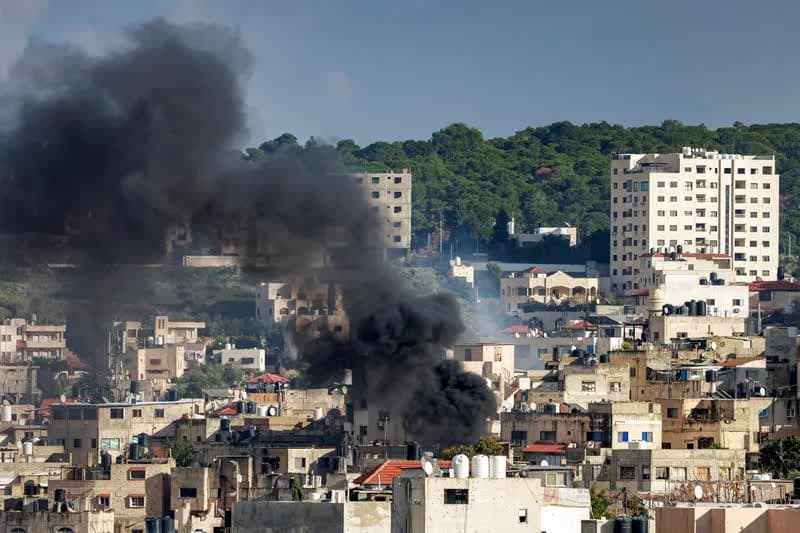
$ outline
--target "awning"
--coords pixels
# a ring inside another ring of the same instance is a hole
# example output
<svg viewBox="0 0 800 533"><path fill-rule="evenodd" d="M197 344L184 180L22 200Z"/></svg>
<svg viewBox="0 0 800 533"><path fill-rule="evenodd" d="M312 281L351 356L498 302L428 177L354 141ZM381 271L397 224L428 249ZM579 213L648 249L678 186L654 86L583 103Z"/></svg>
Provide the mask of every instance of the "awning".
<svg viewBox="0 0 800 533"><path fill-rule="evenodd" d="M100 493L96 495L98 496L96 497L101 498L110 498L111 496L111 494L109 493Z"/></svg>
<svg viewBox="0 0 800 533"><path fill-rule="evenodd" d="M0 475L0 487L5 487L13 483L14 481L17 477L16 475Z"/></svg>

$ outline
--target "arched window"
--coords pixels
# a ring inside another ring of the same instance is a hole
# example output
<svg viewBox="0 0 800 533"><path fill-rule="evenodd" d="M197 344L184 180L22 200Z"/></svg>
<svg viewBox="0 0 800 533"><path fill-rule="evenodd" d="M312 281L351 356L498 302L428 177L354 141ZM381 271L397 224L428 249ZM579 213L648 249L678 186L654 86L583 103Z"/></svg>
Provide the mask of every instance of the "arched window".
<svg viewBox="0 0 800 533"><path fill-rule="evenodd" d="M21 527L15 527L11 528L9 533L27 533L26 529Z"/></svg>
<svg viewBox="0 0 800 533"><path fill-rule="evenodd" d="M68 527L61 527L57 529L56 528L54 533L75 533L75 532L72 528Z"/></svg>

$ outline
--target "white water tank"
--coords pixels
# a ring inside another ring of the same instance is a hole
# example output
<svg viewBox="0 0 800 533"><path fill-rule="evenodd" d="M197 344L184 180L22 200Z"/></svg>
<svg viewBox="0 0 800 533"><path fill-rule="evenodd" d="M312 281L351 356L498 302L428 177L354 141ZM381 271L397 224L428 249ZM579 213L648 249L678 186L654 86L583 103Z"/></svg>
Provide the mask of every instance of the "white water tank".
<svg viewBox="0 0 800 533"><path fill-rule="evenodd" d="M276 416L278 412L276 407L274 406L269 406L268 408L267 415L270 416Z"/></svg>
<svg viewBox="0 0 800 533"><path fill-rule="evenodd" d="M2 405L1 418L2 422L11 422L12 420L12 407L9 405Z"/></svg>
<svg viewBox="0 0 800 533"><path fill-rule="evenodd" d="M315 421L319 421L323 419L324 417L324 412L322 407L315 407L313 411L313 420Z"/></svg>
<svg viewBox="0 0 800 533"><path fill-rule="evenodd" d="M257 412L258 416L260 416L264 417L268 416L269 408L269 406L263 405L259 405L257 408Z"/></svg>
<svg viewBox="0 0 800 533"><path fill-rule="evenodd" d="M469 478L469 458L463 454L459 454L454 456L452 460L452 464L455 478Z"/></svg>
<svg viewBox="0 0 800 533"><path fill-rule="evenodd" d="M489 458L485 455L479 454L472 457L471 474L473 478L477 478L484 479L489 477Z"/></svg>
<svg viewBox="0 0 800 533"><path fill-rule="evenodd" d="M165 336L161 335L157 337L157 345L159 346L163 346L164 344L164 337Z"/></svg>
<svg viewBox="0 0 800 533"><path fill-rule="evenodd" d="M455 264L458 266L461 266L462 262L461 258L460 256L456 256L455 260Z"/></svg>
<svg viewBox="0 0 800 533"><path fill-rule="evenodd" d="M26 456L32 456L33 454L33 442L31 441L27 441L23 442L23 454Z"/></svg>
<svg viewBox="0 0 800 533"><path fill-rule="evenodd" d="M506 472L507 460L505 456L490 456L489 461L489 478L506 478Z"/></svg>

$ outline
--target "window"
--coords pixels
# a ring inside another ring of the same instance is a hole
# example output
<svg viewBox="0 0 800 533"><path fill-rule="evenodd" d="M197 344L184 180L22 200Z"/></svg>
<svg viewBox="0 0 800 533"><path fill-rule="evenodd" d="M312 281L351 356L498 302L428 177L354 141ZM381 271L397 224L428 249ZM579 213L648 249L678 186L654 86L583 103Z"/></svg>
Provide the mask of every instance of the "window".
<svg viewBox="0 0 800 533"><path fill-rule="evenodd" d="M686 481L686 467L670 467L670 480L681 481ZM688 444L687 447L688 450Z"/></svg>
<svg viewBox="0 0 800 533"><path fill-rule="evenodd" d="M128 480L141 480L146 479L146 470L143 468L131 468L128 473Z"/></svg>
<svg viewBox="0 0 800 533"><path fill-rule="evenodd" d="M732 305L735 306L741 306L741 300L739 299L733 299L732 301Z"/></svg>
<svg viewBox="0 0 800 533"><path fill-rule="evenodd" d="M394 183L397 184L401 184L402 182L402 177L395 177L394 179Z"/></svg>
<svg viewBox="0 0 800 533"><path fill-rule="evenodd" d="M92 438L90 441L90 447L93 449L97 449L97 440L96 438Z"/></svg>
<svg viewBox="0 0 800 533"><path fill-rule="evenodd" d="M394 235L393 238L393 242L397 243L401 242L402 239L400 235Z"/></svg>
<svg viewBox="0 0 800 533"><path fill-rule="evenodd" d="M766 218L764 219L770 218L770 213L768 212L763 212L762 214L762 218Z"/></svg>
<svg viewBox="0 0 800 533"><path fill-rule="evenodd" d="M596 388L596 383L593 381L583 381L582 384L582 388L581 390L585 392L595 392Z"/></svg>
<svg viewBox="0 0 800 533"><path fill-rule="evenodd" d="M245 365L250 365L255 363L255 359L251 357L243 357L240 362L240 364Z"/></svg>
<svg viewBox="0 0 800 533"><path fill-rule="evenodd" d="M644 442L653 442L653 432L642 432L642 436L641 440Z"/></svg>
<svg viewBox="0 0 800 533"><path fill-rule="evenodd" d="M128 508L143 508L145 505L145 495L130 495L128 498Z"/></svg>
<svg viewBox="0 0 800 533"><path fill-rule="evenodd" d="M528 522L527 513L527 509L519 509L518 515L519 519L519 523L526 523Z"/></svg>
<svg viewBox="0 0 800 533"><path fill-rule="evenodd" d="M393 197L396 199L398 199L402 197L402 192L398 191L396 191L393 193Z"/></svg>
<svg viewBox="0 0 800 533"><path fill-rule="evenodd" d="M392 223L392 227L395 228L400 228L402 224L400 221L396 221Z"/></svg>
<svg viewBox="0 0 800 533"><path fill-rule="evenodd" d="M697 166L696 168L696 172L700 174L706 173L705 172L706 166Z"/></svg>
<svg viewBox="0 0 800 533"><path fill-rule="evenodd" d="M124 419L124 409L122 408L111 408L110 411L110 418L113 419Z"/></svg>
<svg viewBox="0 0 800 533"><path fill-rule="evenodd" d="M743 168L737 168L737 173L738 175L742 175L745 174L745 169Z"/></svg>
<svg viewBox="0 0 800 533"><path fill-rule="evenodd" d="M380 197L380 192L378 191L372 191L371 193L371 197L375 199L381 198Z"/></svg>
<svg viewBox="0 0 800 533"><path fill-rule="evenodd" d="M197 488L193 487L180 487L179 492L179 498L197 498Z"/></svg>
<svg viewBox="0 0 800 533"><path fill-rule="evenodd" d="M108 450L116 450L120 449L120 438L101 438L101 449Z"/></svg>
<svg viewBox="0 0 800 533"><path fill-rule="evenodd" d="M150 363L151 366L160 366L162 362L161 359L150 359L149 363Z"/></svg>
<svg viewBox="0 0 800 533"><path fill-rule="evenodd" d="M635 367L631 367L630 370L630 377L636 377L636 369Z"/></svg>
<svg viewBox="0 0 800 533"><path fill-rule="evenodd" d="M394 206L393 211L395 213L400 213L402 211L402 207L400 206Z"/></svg>
<svg viewBox="0 0 800 533"><path fill-rule="evenodd" d="M163 408L156 408L154 411L154 417L157 418L164 418L165 416L165 412Z"/></svg>
<svg viewBox="0 0 800 533"><path fill-rule="evenodd" d="M650 467L648 466L642 466L642 480L650 480Z"/></svg>
<svg viewBox="0 0 800 533"><path fill-rule="evenodd" d="M511 430L511 442L516 443L527 444L528 436L528 432L524 430Z"/></svg>
<svg viewBox="0 0 800 533"><path fill-rule="evenodd" d="M556 438L556 431L540 431L540 441L551 442L555 442Z"/></svg>
<svg viewBox="0 0 800 533"><path fill-rule="evenodd" d="M380 182L380 178L376 176L375 176L371 178L371 183L374 184L379 184Z"/></svg>
<svg viewBox="0 0 800 533"><path fill-rule="evenodd" d="M620 466L619 475L619 480L636 480L636 466Z"/></svg>
<svg viewBox="0 0 800 533"><path fill-rule="evenodd" d="M665 211L663 210L658 210L656 215L662 217L665 216Z"/></svg>
<svg viewBox="0 0 800 533"><path fill-rule="evenodd" d="M610 385L610 391L613 392L620 392L621 390L621 382L611 382Z"/></svg>
<svg viewBox="0 0 800 533"><path fill-rule="evenodd" d="M696 467L696 480L707 481L711 480L710 467Z"/></svg>
<svg viewBox="0 0 800 533"><path fill-rule="evenodd" d="M755 168L751 168L750 170L750 174L752 175L756 175L757 173L757 169Z"/></svg>
<svg viewBox="0 0 800 533"><path fill-rule="evenodd" d="M723 173L726 174L731 174L731 168L725 168L724 170L723 168Z"/></svg>
<svg viewBox="0 0 800 533"><path fill-rule="evenodd" d="M665 197L663 196L657 196L657 201L659 202L663 202L665 201Z"/></svg>
<svg viewBox="0 0 800 533"><path fill-rule="evenodd" d="M676 216L678 215L678 211L676 210L670 210L670 216Z"/></svg>
<svg viewBox="0 0 800 533"><path fill-rule="evenodd" d="M82 446L82 439L78 438L77 438L73 440L73 448L78 449L80 449Z"/></svg>
<svg viewBox="0 0 800 533"><path fill-rule="evenodd" d="M628 432L618 432L618 442L628 442L629 440L629 436Z"/></svg>
<svg viewBox="0 0 800 533"><path fill-rule="evenodd" d="M472 352L471 348L465 348L464 351L464 361L472 361Z"/></svg>
<svg viewBox="0 0 800 533"><path fill-rule="evenodd" d="M657 225L657 231L664 231L665 227L665 225Z"/></svg>
<svg viewBox="0 0 800 533"><path fill-rule="evenodd" d="M304 457L296 457L294 460L294 465L296 469L302 469L306 468L306 458Z"/></svg>
<svg viewBox="0 0 800 533"><path fill-rule="evenodd" d="M142 416L142 410L140 409L133 409L132 412L132 417L135 418L141 418Z"/></svg>
<svg viewBox="0 0 800 533"><path fill-rule="evenodd" d="M665 480L670 479L669 474L670 476L670 471L669 467L656 467L656 479L659 480Z"/></svg>
<svg viewBox="0 0 800 533"><path fill-rule="evenodd" d="M108 495L99 495L98 498L98 502L99 506L104 507L110 507L110 496Z"/></svg>
<svg viewBox="0 0 800 533"><path fill-rule="evenodd" d="M762 167L762 174L767 175L772 175L772 167L764 166L766 167Z"/></svg>
<svg viewBox="0 0 800 533"><path fill-rule="evenodd" d="M567 477L567 472L546 472L545 486L552 487L566 487Z"/></svg>
<svg viewBox="0 0 800 533"><path fill-rule="evenodd" d="M444 504L449 505L454 505L463 504L465 505L469 503L469 489L444 489Z"/></svg>
<svg viewBox="0 0 800 533"><path fill-rule="evenodd" d="M762 188L765 189L770 189L771 187L769 183L764 183L763 185L762 183Z"/></svg>
<svg viewBox="0 0 800 533"><path fill-rule="evenodd" d="M673 181L671 182L670 183L670 188L677 188L678 186L678 182L674 181Z"/></svg>

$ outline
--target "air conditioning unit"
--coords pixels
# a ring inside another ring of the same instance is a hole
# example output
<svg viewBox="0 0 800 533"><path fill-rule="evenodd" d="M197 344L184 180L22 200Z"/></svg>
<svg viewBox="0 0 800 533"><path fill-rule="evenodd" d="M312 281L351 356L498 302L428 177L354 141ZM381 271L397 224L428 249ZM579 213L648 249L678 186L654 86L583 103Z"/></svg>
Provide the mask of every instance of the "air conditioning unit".
<svg viewBox="0 0 800 533"><path fill-rule="evenodd" d="M732 313L735 314L736 314L740 313L741 309L737 307L735 307L732 309Z"/></svg>

